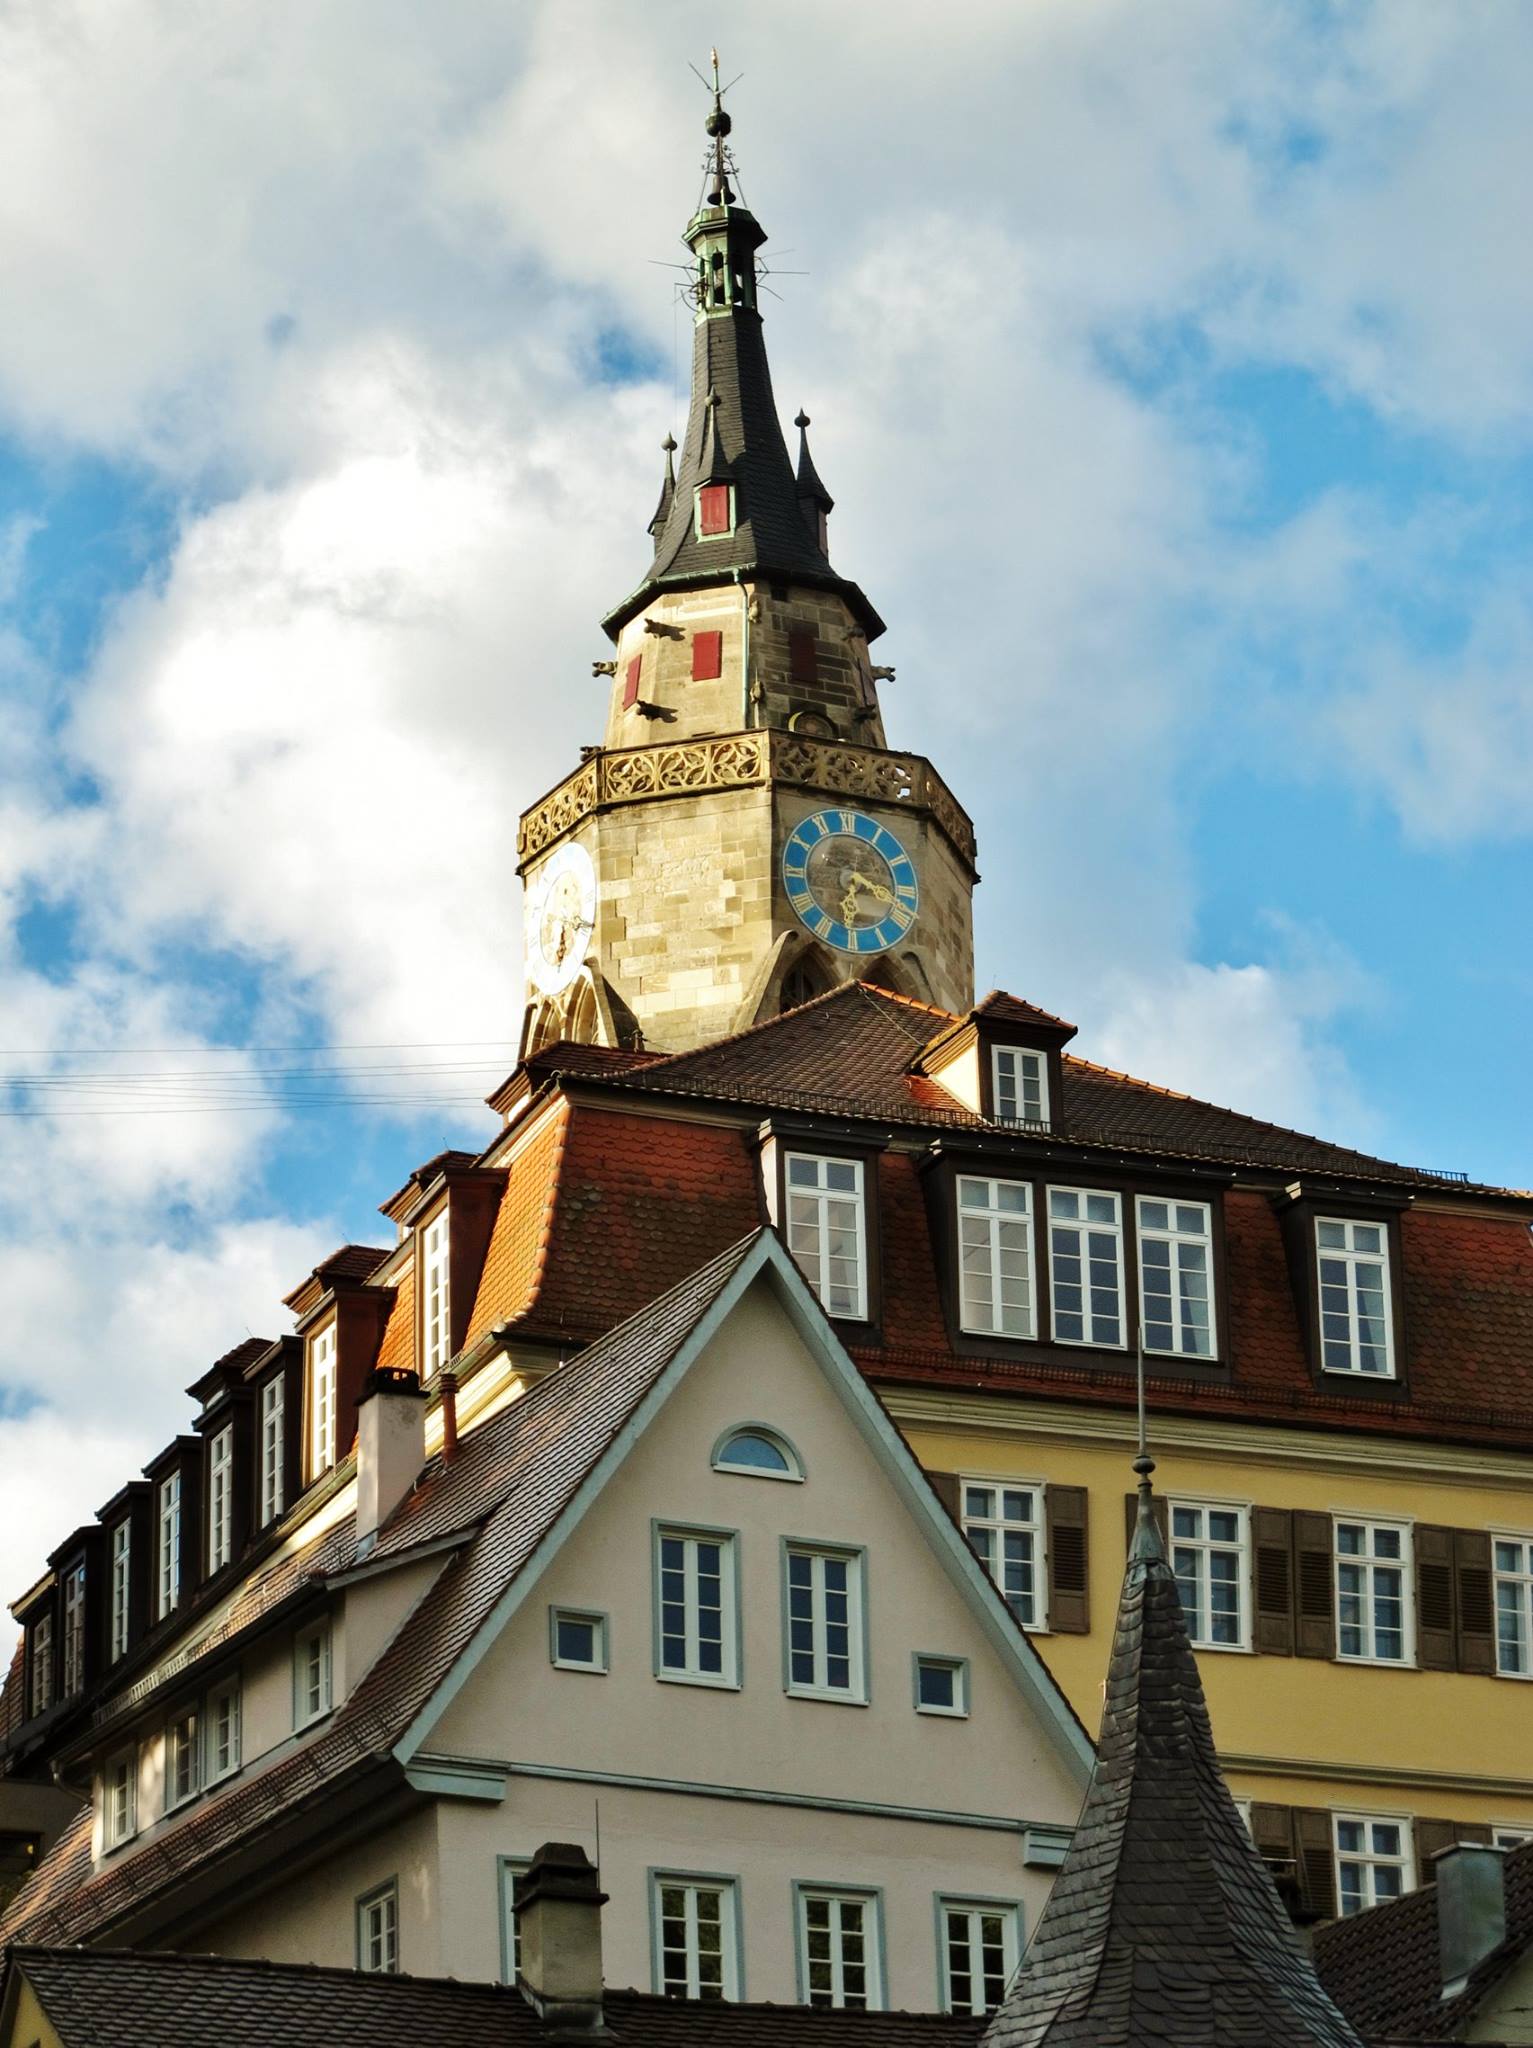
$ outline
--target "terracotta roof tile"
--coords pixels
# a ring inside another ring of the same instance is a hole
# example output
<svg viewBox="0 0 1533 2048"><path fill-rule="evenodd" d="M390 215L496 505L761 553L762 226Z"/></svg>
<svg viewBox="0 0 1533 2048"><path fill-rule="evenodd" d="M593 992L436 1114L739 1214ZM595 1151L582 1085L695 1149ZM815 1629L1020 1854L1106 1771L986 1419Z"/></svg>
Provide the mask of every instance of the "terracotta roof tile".
<svg viewBox="0 0 1533 2048"><path fill-rule="evenodd" d="M976 1005L975 1014L993 1020L1027 1026L1043 1026L1053 1030L1075 1033L1077 1026L1027 1001L1000 990L992 990Z"/></svg>
<svg viewBox="0 0 1533 2048"><path fill-rule="evenodd" d="M376 1368L413 1370L415 1366L415 1274L413 1263L398 1273L393 1283L394 1297L380 1340Z"/></svg>
<svg viewBox="0 0 1533 2048"><path fill-rule="evenodd" d="M471 1344L500 1323L526 1313L542 1280L554 1207L558 1199L569 1114L568 1105L560 1101L547 1112L535 1133L509 1163L507 1182L499 1202L467 1329L466 1344Z"/></svg>

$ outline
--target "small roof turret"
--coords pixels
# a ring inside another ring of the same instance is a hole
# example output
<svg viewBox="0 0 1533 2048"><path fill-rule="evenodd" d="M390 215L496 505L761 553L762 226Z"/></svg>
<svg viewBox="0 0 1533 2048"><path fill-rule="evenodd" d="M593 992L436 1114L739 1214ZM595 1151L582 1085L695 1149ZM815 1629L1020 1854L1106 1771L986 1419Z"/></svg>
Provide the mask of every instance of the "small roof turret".
<svg viewBox="0 0 1533 2048"><path fill-rule="evenodd" d="M810 416L801 408L794 422L799 431L800 439L796 479L797 494L800 501L807 501L817 506L827 515L834 507L834 501L817 473L809 450L807 430L811 423Z"/></svg>
<svg viewBox="0 0 1533 2048"><path fill-rule="evenodd" d="M678 444L669 432L661 445L665 456L665 472L656 509L647 529L656 541L666 525L675 496L676 480L673 460Z"/></svg>

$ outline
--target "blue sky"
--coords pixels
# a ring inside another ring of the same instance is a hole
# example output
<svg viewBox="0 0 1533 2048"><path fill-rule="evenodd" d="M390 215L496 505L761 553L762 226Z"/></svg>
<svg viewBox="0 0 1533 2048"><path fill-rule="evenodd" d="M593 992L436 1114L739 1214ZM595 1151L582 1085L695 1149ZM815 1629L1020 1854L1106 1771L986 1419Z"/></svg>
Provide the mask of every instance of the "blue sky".
<svg viewBox="0 0 1533 2048"><path fill-rule="evenodd" d="M637 577L686 340L665 269L697 190L702 99L692 74L716 27L693 1L455 1L336 0L281 18L239 0L207 13L134 0L115 10L20 7L0 27L0 154L26 208L0 216L11 315L0 341L0 1058L7 1194L0 1201L0 1434L23 1483L0 1516L0 1568L18 1588L36 1565L36 1526L87 1513L186 1420L183 1386L246 1331L282 1328L279 1299L334 1242L383 1234L375 1204L432 1150L489 1135L477 1101L512 1063L521 1001L515 818L599 730L598 617ZM977 820L979 975L1077 1019L1086 1056L1419 1164L1528 1183L1532 723L1533 306L1517 204L1532 175L1533 16L1509 4L1049 1L879 12L780 0L735 22L736 144L776 271L768 328L781 412L810 409L837 557L888 618L890 736L929 753Z"/></svg>

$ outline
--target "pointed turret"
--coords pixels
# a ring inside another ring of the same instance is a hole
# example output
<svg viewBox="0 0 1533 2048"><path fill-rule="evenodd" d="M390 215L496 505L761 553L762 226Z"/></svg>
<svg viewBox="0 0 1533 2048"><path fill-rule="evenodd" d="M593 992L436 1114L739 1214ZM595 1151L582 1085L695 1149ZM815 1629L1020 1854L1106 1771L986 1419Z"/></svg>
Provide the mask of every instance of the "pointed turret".
<svg viewBox="0 0 1533 2048"><path fill-rule="evenodd" d="M678 445L669 432L661 445L665 456L665 472L658 502L648 527L651 536L657 541L669 516L675 495L676 481L673 458Z"/></svg>
<svg viewBox="0 0 1533 2048"><path fill-rule="evenodd" d="M1149 1477L1154 1462L1141 1453L1138 1514L1120 1602L1096 1766L1076 1832L1014 1985L984 2036L984 2048L1272 2048L1365 2048L1360 2038L1321 1987L1218 1769L1209 1719L1177 1589L1153 1515Z"/></svg>
<svg viewBox="0 0 1533 2048"><path fill-rule="evenodd" d="M799 431L800 441L796 480L796 490L801 511L822 552L828 554L827 524L829 514L834 507L834 501L816 471L808 445L807 430L812 421L802 407L793 422Z"/></svg>

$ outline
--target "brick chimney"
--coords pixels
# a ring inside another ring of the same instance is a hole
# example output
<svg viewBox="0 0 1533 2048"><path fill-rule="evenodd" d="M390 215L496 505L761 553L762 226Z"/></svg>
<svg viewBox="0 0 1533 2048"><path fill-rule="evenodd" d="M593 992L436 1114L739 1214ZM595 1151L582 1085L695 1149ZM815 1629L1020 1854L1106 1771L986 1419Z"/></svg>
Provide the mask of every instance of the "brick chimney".
<svg viewBox="0 0 1533 2048"><path fill-rule="evenodd" d="M604 2037L601 1910L608 1897L600 1890L597 1870L580 1846L566 1843L544 1843L516 1885L514 1900L521 1952L520 1989L539 2015L562 2035L574 2037Z"/></svg>
<svg viewBox="0 0 1533 2048"><path fill-rule="evenodd" d="M414 1371L384 1367L373 1371L365 1381L357 1412L357 1510L356 1527L359 1555L364 1555L373 1547L380 1527L413 1486L425 1461L424 1420L427 1398Z"/></svg>
<svg viewBox="0 0 1533 2048"><path fill-rule="evenodd" d="M1503 1944L1508 1936L1504 1868L1505 1850L1487 1845L1458 1843L1436 1854L1433 1871L1437 1894L1437 1917L1443 1999L1453 1998L1462 1992L1473 1969Z"/></svg>

